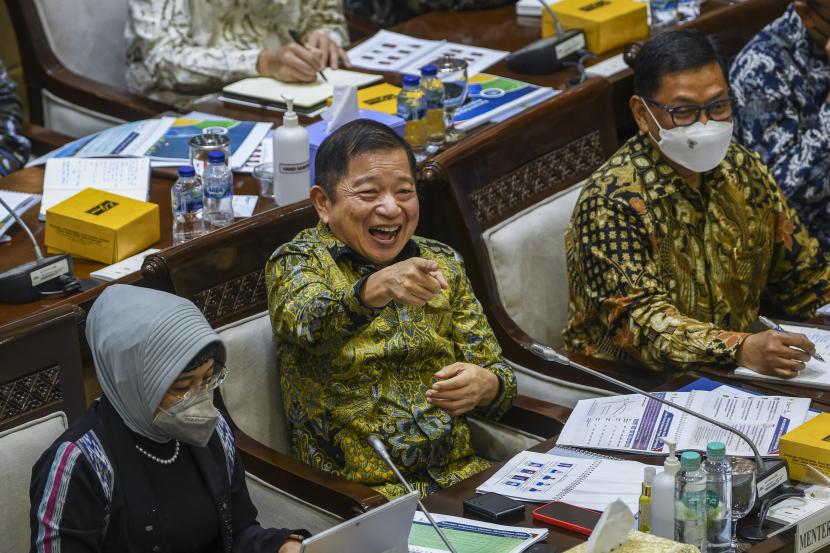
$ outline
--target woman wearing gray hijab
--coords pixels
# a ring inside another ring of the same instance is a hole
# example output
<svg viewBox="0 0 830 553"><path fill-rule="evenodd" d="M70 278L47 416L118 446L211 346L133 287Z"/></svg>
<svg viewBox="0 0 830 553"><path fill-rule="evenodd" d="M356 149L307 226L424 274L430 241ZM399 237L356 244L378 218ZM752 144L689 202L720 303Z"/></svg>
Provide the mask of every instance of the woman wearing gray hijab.
<svg viewBox="0 0 830 553"><path fill-rule="evenodd" d="M177 553L203 552L296 553L306 531L265 529L256 522L257 512L248 495L243 468L228 424L212 402L213 391L226 376L224 344L192 302L157 290L121 285L109 286L94 304L87 319L86 332L103 395L51 445L34 466L31 487L31 553L118 552Z"/></svg>

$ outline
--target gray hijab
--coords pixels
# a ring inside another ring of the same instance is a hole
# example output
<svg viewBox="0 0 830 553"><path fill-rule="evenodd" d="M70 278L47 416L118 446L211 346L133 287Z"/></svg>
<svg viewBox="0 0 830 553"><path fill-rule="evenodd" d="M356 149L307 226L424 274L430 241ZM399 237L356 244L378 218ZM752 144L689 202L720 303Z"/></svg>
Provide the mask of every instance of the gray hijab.
<svg viewBox="0 0 830 553"><path fill-rule="evenodd" d="M98 380L105 394L130 430L158 442L167 442L169 438L152 424L155 412L166 392L178 376L202 349L211 344L218 344L216 359L224 364L226 354L224 346L218 336L195 305L188 300L165 292L127 285L113 285L104 290L90 310L86 324L86 336L92 352Z"/></svg>

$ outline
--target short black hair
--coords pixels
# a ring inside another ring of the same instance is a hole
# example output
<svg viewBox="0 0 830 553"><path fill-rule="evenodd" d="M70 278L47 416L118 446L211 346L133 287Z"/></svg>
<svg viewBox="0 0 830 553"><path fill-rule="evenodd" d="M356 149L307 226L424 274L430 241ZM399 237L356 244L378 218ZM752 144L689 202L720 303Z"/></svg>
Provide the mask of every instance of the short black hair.
<svg viewBox="0 0 830 553"><path fill-rule="evenodd" d="M726 80L728 73L727 66L713 39L697 30L684 30L659 32L642 45L634 65L634 82L635 92L642 97L652 98L660 86L662 77L677 72L699 68L714 62L719 64Z"/></svg>
<svg viewBox="0 0 830 553"><path fill-rule="evenodd" d="M350 160L356 156L377 151L402 149L406 153L413 179L416 175L416 161L415 156L409 144L387 125L368 119L357 119L346 124L336 130L322 142L315 159L315 176L316 184L325 190L331 200L335 201L337 184L347 175Z"/></svg>
<svg viewBox="0 0 830 553"><path fill-rule="evenodd" d="M217 343L214 342L207 345L198 352L183 370L182 373L190 372L194 371L212 359L216 359L219 347Z"/></svg>

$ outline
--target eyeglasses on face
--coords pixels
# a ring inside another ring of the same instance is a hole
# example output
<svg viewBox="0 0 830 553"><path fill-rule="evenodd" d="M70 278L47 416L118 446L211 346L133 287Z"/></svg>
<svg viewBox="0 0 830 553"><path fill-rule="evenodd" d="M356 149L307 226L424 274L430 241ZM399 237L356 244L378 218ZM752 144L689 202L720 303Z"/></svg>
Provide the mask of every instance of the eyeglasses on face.
<svg viewBox="0 0 830 553"><path fill-rule="evenodd" d="M229 373L229 369L217 361L214 361L213 373L198 384L182 394L170 393L179 402L184 401L199 393L215 390L218 387L225 381Z"/></svg>
<svg viewBox="0 0 830 553"><path fill-rule="evenodd" d="M720 121L725 121L731 119L733 114L733 100L730 98L721 99L702 105L688 104L690 105L666 105L649 98L644 98L645 101L659 108L669 114L674 125L680 127L692 125L700 120L701 113L705 113L709 120Z"/></svg>

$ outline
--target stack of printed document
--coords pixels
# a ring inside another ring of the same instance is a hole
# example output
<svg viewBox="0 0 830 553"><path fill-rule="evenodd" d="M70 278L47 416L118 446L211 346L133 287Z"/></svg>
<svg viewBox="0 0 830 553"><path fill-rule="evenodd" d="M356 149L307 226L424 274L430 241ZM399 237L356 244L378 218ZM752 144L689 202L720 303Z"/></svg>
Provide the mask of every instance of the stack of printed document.
<svg viewBox="0 0 830 553"><path fill-rule="evenodd" d="M477 489L478 493L493 492L520 500L537 502L562 501L584 508L602 511L610 503L619 498L636 514L646 464L633 461L619 460L571 450L558 446L548 453L540 453L527 451L519 453L506 463L500 470ZM662 467L655 467L659 473Z"/></svg>
<svg viewBox="0 0 830 553"><path fill-rule="evenodd" d="M557 442L566 446L624 451L645 454L668 454L668 449L661 438L666 437L676 441L678 450L705 450L711 440L725 443L728 455L753 456L750 446L733 433L710 424L698 418L641 395L632 394L579 401L569 418ZM691 392L660 392L655 394L665 399L738 429L750 438L763 456L778 456L780 436L800 425L807 419L810 402L808 398L738 394L720 390L706 391L695 390Z"/></svg>
<svg viewBox="0 0 830 553"><path fill-rule="evenodd" d="M806 367L791 379L787 379L761 374L744 367L739 367L731 374L736 377L751 380L771 381L786 384L800 385L820 389L830 390L830 331L809 327L782 324L781 327L787 332L804 334L815 346L817 351L826 361L811 359L806 363ZM825 306L820 309L818 314L829 314L821 311L829 306Z"/></svg>
<svg viewBox="0 0 830 553"><path fill-rule="evenodd" d="M27 167L41 165L51 158L72 158L149 157L156 167L173 166L189 162L189 140L194 136L207 133L223 134L229 138L231 154L230 164L232 169L241 168L259 145L271 127L271 123L232 120L219 118L213 119L163 117L158 119L126 123L76 140L30 162Z"/></svg>
<svg viewBox="0 0 830 553"><path fill-rule="evenodd" d="M434 514L433 517L439 527L458 553L519 553L548 536L548 530L543 528L506 526L446 515ZM436 553L446 551L446 546L423 513L415 511L408 541L408 553Z"/></svg>
<svg viewBox="0 0 830 553"><path fill-rule="evenodd" d="M467 72L469 76L475 75L507 56L509 52L449 42L445 40L426 40L385 30L381 30L372 37L349 50L349 59L353 66L370 70L420 75L420 67L434 63L440 58L447 55L464 60L468 63Z"/></svg>

